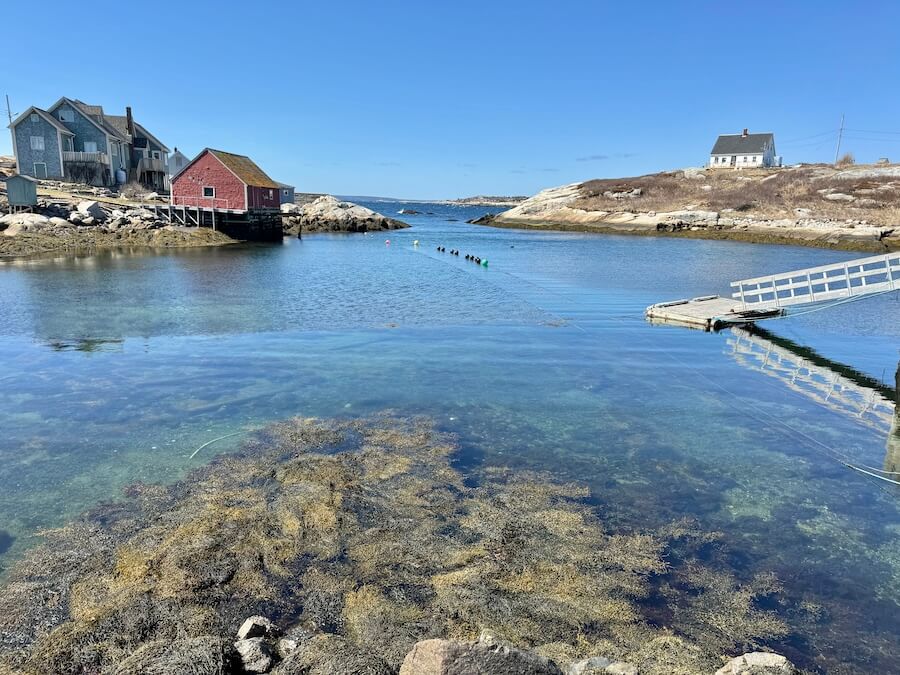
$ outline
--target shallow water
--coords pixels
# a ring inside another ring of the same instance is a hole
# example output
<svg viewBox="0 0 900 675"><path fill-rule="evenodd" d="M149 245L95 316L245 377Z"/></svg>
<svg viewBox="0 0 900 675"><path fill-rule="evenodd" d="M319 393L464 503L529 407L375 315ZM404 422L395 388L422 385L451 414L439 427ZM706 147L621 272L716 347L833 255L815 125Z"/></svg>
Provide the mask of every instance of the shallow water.
<svg viewBox="0 0 900 675"><path fill-rule="evenodd" d="M900 301L897 294L766 324L772 334L814 351L798 353L773 339L728 331L714 334L647 324L641 312L651 302L728 290L729 280L857 257L850 253L723 242L522 232L473 227L460 222L489 209L379 203L370 206L389 214L405 206L434 213L406 218L415 228L373 236L316 235L276 245L151 253L117 253L0 263L0 425L0 564L13 558L40 528L58 524L136 481L168 481L242 441L239 432L288 415L353 416L390 409L400 414L427 414L461 439L460 465L495 464L547 469L588 482L604 519L613 529L645 531L685 516L725 535L729 566L741 578L772 569L785 584L787 598L780 608L797 632L776 647L811 669L887 673L900 655L900 491L839 462L882 468L900 457L887 456L893 405L880 382L893 383L900 341ZM487 269L434 249L440 244L489 259Z"/></svg>

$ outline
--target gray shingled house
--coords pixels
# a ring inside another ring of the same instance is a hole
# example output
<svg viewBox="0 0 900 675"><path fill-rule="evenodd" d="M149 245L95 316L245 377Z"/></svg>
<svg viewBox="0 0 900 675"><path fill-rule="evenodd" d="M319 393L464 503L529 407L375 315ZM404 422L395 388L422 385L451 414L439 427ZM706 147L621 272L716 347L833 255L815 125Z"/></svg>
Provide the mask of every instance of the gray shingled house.
<svg viewBox="0 0 900 675"><path fill-rule="evenodd" d="M741 134L725 134L719 136L710 154L709 168L747 168L775 166L777 162L775 152L774 133L758 133L750 134L746 128Z"/></svg>
<svg viewBox="0 0 900 675"><path fill-rule="evenodd" d="M62 179L99 185L112 185L134 179L151 189L162 190L168 187L167 147L132 118L130 107L123 116L105 114L102 107L63 97L46 110L32 106L10 124L18 173L41 179Z"/></svg>

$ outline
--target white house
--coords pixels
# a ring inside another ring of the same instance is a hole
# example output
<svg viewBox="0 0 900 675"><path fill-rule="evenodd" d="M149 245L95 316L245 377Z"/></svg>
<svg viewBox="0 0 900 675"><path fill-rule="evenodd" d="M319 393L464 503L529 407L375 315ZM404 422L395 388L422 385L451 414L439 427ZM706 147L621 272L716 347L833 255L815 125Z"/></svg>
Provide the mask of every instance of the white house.
<svg viewBox="0 0 900 675"><path fill-rule="evenodd" d="M709 168L739 168L770 167L776 165L776 157L773 133L760 133L750 134L746 127L741 134L727 134L719 136L710 154Z"/></svg>
<svg viewBox="0 0 900 675"><path fill-rule="evenodd" d="M169 178L170 180L179 173L190 163L190 159L175 147L173 152L168 159L168 164Z"/></svg>

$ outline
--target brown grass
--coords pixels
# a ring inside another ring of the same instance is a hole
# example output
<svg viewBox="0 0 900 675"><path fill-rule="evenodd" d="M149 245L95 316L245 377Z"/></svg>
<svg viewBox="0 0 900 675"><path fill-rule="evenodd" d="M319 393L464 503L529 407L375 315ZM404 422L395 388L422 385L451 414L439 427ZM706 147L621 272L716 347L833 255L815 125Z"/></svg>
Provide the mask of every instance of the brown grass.
<svg viewBox="0 0 900 675"><path fill-rule="evenodd" d="M592 211L669 212L688 208L715 211L725 216L767 219L863 220L870 224L886 226L900 225L900 177L847 178L825 165L811 165L797 168L732 170L705 170L706 178L688 179L680 172L668 172L628 178L591 180L582 185L582 198L570 206ZM641 196L627 199L614 199L603 195L607 192L625 192L636 188L643 190ZM856 198L854 202L832 201L824 197L830 192L848 194ZM809 212L796 212L802 208Z"/></svg>

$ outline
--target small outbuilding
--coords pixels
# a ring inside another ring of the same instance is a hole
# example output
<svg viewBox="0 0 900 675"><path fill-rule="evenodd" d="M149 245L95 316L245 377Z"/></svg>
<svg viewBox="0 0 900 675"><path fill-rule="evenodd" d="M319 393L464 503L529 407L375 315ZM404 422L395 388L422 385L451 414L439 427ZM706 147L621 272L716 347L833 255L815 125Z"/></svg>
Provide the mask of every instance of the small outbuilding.
<svg viewBox="0 0 900 675"><path fill-rule="evenodd" d="M37 203L37 187L38 181L34 178L30 176L20 174L7 177L5 180L8 200L11 208L34 207Z"/></svg>
<svg viewBox="0 0 900 675"><path fill-rule="evenodd" d="M198 208L213 211L228 211L234 213L279 213L280 203L280 186L247 156L206 148L176 175L171 180L171 202L173 206Z"/></svg>
<svg viewBox="0 0 900 675"><path fill-rule="evenodd" d="M279 191L280 204L290 203L292 205L295 201L295 187L291 185L279 182L280 192Z"/></svg>

